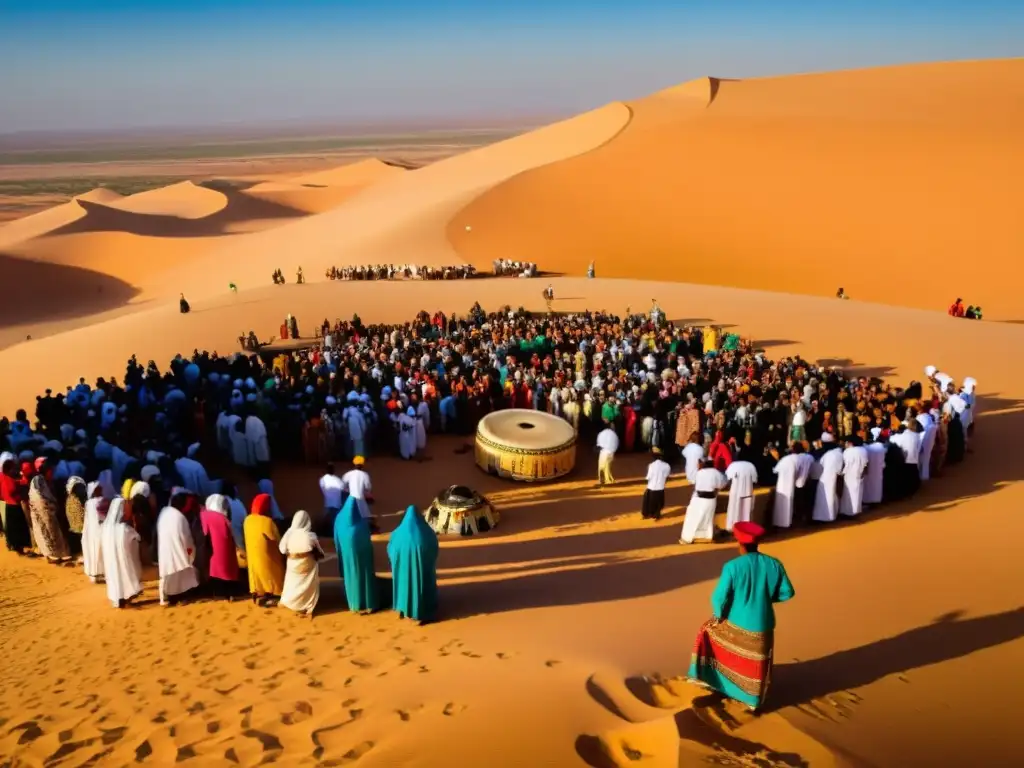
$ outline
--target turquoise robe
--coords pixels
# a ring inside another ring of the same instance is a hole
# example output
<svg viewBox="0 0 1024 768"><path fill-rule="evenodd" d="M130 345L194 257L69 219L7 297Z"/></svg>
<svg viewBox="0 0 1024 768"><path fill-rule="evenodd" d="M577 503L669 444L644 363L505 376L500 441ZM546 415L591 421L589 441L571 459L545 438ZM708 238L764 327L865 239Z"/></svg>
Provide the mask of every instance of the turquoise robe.
<svg viewBox="0 0 1024 768"><path fill-rule="evenodd" d="M402 616L426 622L436 618L438 595L436 564L439 547L437 536L414 506L409 506L401 523L391 535L387 550L393 573L393 608Z"/></svg>
<svg viewBox="0 0 1024 768"><path fill-rule="evenodd" d="M349 609L353 611L376 611L379 606L379 596L374 564L373 549L370 530L366 522L362 517L353 497L350 496L335 519L334 530L335 547L339 558L339 570L343 578L346 597Z"/></svg>
<svg viewBox="0 0 1024 768"><path fill-rule="evenodd" d="M749 552L726 563L711 599L714 617L751 632L772 634L775 627L774 603L787 601L795 595L795 591L781 562L775 558L756 552ZM688 677L698 678L724 695L752 707L758 707L762 703L757 697L751 697L717 670L706 670L701 675L694 660L690 666Z"/></svg>

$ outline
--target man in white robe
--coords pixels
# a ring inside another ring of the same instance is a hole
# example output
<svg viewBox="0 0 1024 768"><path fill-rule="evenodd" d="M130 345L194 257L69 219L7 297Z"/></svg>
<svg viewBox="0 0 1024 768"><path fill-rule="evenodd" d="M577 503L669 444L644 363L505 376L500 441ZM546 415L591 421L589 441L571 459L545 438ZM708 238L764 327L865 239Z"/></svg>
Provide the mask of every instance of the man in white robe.
<svg viewBox="0 0 1024 768"><path fill-rule="evenodd" d="M919 476L922 481L930 480L930 468L931 456L936 440L938 429L930 413L925 412L917 415L916 419L923 429L919 434L921 444L919 462Z"/></svg>
<svg viewBox="0 0 1024 768"><path fill-rule="evenodd" d="M804 447L803 443L793 443L793 450L797 458L796 468L794 500L794 510L796 515L801 522L806 522L810 516L816 485L808 485L815 466L815 459Z"/></svg>
<svg viewBox="0 0 1024 768"><path fill-rule="evenodd" d="M219 492L220 482L211 481L205 468L195 457L198 453L200 446L197 442L189 447L186 456L175 460L175 468L182 481L182 486L203 499L209 495Z"/></svg>
<svg viewBox="0 0 1024 768"><path fill-rule="evenodd" d="M167 506L160 513L157 523L158 557L159 569L159 596L161 605L169 605L171 599L199 586L198 575L193 565L196 554L196 550L189 523L183 513L174 506ZM172 503L183 495L177 494L172 499Z"/></svg>
<svg viewBox="0 0 1024 768"><path fill-rule="evenodd" d="M255 460L250 454L250 449L244 430L245 425L240 415L233 414L228 417L228 430L231 448L230 452L232 460L236 465L243 467L255 467Z"/></svg>
<svg viewBox="0 0 1024 768"><path fill-rule="evenodd" d="M698 438L696 442L689 442L683 447L682 454L685 464L685 474L687 479L690 484L694 484L696 480L696 475L700 468L700 463L704 457L704 450Z"/></svg>
<svg viewBox="0 0 1024 768"><path fill-rule="evenodd" d="M812 520L819 522L834 522L837 518L839 510L839 499L837 491L838 480L844 469L843 451L840 447L836 446L830 449L819 458L816 464L814 473L818 475L818 481L812 513Z"/></svg>
<svg viewBox="0 0 1024 768"><path fill-rule="evenodd" d="M416 453L416 426L415 409L410 406L406 411L399 415L397 419L399 452L402 459L408 460L413 458Z"/></svg>
<svg viewBox="0 0 1024 768"><path fill-rule="evenodd" d="M751 520L754 504L754 486L758 477L757 469L752 463L744 460L735 460L727 468L724 475L730 484L726 523L726 531L732 531L734 524L742 521L747 522Z"/></svg>
<svg viewBox="0 0 1024 768"><path fill-rule="evenodd" d="M613 467L615 456L619 448L619 440L615 431L610 425L606 425L604 429L597 435L596 445L599 450L598 465L598 485L614 484Z"/></svg>
<svg viewBox="0 0 1024 768"><path fill-rule="evenodd" d="M422 451L426 448L427 440L427 435L430 425L430 409L426 402L420 401L415 407L416 412L417 426L416 434L417 440L417 450Z"/></svg>
<svg viewBox="0 0 1024 768"><path fill-rule="evenodd" d="M865 479L863 500L864 504L878 504L882 502L883 496L886 449L886 444L878 442L870 442L865 447L869 456L868 470Z"/></svg>
<svg viewBox="0 0 1024 768"><path fill-rule="evenodd" d="M698 470L692 496L687 508L680 539L680 543L691 544L697 539L711 541L714 537L714 516L717 509L717 493L727 485L726 478L709 460L705 460L701 469Z"/></svg>
<svg viewBox="0 0 1024 768"><path fill-rule="evenodd" d="M773 471L777 476L772 515L772 525L781 528L790 528L793 521L793 510L796 491L796 482L798 467L798 454L792 452L778 459Z"/></svg>
<svg viewBox="0 0 1024 768"><path fill-rule="evenodd" d="M364 470L365 462L364 457L358 456L353 460L354 468L345 473L341 478L343 491L353 498L355 504L364 519L369 519L371 515L369 501L372 497L372 486L369 474Z"/></svg>
<svg viewBox="0 0 1024 768"><path fill-rule="evenodd" d="M854 517L860 514L862 510L864 487L864 480L868 470L870 458L867 450L859 444L859 439L846 439L847 446L843 452L843 487L840 502L840 515Z"/></svg>
<svg viewBox="0 0 1024 768"><path fill-rule="evenodd" d="M257 466L264 466L270 463L270 454L266 428L262 420L257 415L249 415L245 421L245 439L248 446L249 453Z"/></svg>

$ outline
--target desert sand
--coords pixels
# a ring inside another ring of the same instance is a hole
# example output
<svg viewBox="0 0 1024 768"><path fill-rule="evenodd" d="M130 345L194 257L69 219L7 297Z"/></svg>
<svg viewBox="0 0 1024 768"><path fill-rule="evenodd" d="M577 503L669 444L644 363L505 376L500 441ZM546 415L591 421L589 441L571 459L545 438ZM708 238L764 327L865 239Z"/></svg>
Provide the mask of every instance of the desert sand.
<svg viewBox="0 0 1024 768"><path fill-rule="evenodd" d="M654 525L639 519L644 457L623 459L616 488L594 489L595 458L583 447L575 474L549 485L515 485L482 475L457 439L433 439L422 465L370 458L385 533L375 538L382 572L387 535L408 503L424 505L445 485L465 482L490 495L504 515L499 529L478 539L443 542L440 563L442 622L418 629L387 613L365 618L342 612L336 561L323 565L323 612L310 622L243 603L156 607L154 586L140 609L116 612L82 574L1 553L0 757L27 765L172 764L599 766L712 764L750 766L1010 765L1024 749L1015 696L1024 681L1024 622L1016 542L1021 538L1022 465L1011 446L1024 429L1024 368L1012 353L1024 343L1024 324L950 319L943 311L956 292L997 318L1019 319L1011 271L1022 231L997 183L1021 163L1019 103L1005 96L1018 91L1024 67L1011 61L932 65L754 81L692 83L637 102L615 104L555 126L411 171L368 174L365 187L320 212L296 206L287 218L225 217L231 206L287 203L192 185L137 202L97 195L0 228L1 270L28 290L12 294L3 312L1 413L31 405L43 388L121 372L129 354L161 362L199 347L230 354L244 329L269 338L288 311L306 328L357 312L368 321L404 320L420 309L464 312L474 302L542 308L543 279L351 284L322 281L323 266L358 262L476 263L502 257L534 259L555 277L556 309L645 309L655 297L671 319L724 324L759 341L772 358L791 354L905 382L929 364L980 381L974 453L912 499L825 530L771 539L764 549L785 561L798 596L780 608L770 710L755 720L673 679L683 672L729 545L677 545L684 492L672 481L666 518ZM320 508L317 467L281 467L276 495L287 510ZM267 195L357 183L278 178ZM300 265L313 283L273 287L269 272ZM841 279L815 262L835 264L852 301L830 299ZM182 317L173 301L183 290L194 310ZM599 280L579 277L596 257Z"/></svg>

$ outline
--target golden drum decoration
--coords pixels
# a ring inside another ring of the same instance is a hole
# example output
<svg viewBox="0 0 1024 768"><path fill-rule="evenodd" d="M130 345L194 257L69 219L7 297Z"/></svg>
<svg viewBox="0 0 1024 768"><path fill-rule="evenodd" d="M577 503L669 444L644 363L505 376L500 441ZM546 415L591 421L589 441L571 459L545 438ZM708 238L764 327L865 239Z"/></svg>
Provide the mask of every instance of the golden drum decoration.
<svg viewBox="0 0 1024 768"><path fill-rule="evenodd" d="M570 422L544 412L525 409L507 409L488 414L479 423L476 436L475 453L477 465L486 472L510 479L530 482L556 479L574 470L576 455L576 434Z"/></svg>

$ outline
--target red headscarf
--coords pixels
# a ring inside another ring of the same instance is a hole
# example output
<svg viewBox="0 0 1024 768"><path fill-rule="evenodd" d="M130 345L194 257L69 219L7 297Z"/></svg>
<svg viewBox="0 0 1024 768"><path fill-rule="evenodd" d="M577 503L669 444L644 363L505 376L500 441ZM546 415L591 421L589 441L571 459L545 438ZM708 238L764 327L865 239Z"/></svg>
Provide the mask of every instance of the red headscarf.
<svg viewBox="0 0 1024 768"><path fill-rule="evenodd" d="M733 459L729 447L724 440L724 435L720 429L709 447L708 454L708 458L712 461L715 468L721 472L725 471L731 463Z"/></svg>
<svg viewBox="0 0 1024 768"><path fill-rule="evenodd" d="M272 502L270 494L258 494L253 500L251 507L251 514L258 516L270 516L272 507Z"/></svg>

